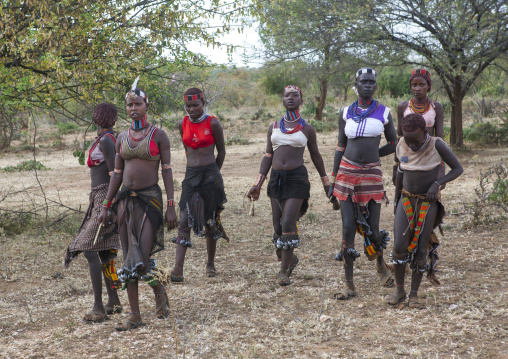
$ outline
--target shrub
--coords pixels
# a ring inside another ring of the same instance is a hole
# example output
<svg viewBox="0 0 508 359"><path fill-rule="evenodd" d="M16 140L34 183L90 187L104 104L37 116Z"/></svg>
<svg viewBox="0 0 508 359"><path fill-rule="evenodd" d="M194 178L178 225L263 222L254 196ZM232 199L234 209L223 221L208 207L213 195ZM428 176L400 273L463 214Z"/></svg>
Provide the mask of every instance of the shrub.
<svg viewBox="0 0 508 359"><path fill-rule="evenodd" d="M225 144L228 145L246 145L250 144L250 141L247 139L245 139L238 135L235 135L228 139Z"/></svg>
<svg viewBox="0 0 508 359"><path fill-rule="evenodd" d="M38 170L47 170L48 168L41 163L41 162L33 160L28 160L22 162L15 166L7 166L1 169L4 172L13 172L30 171L35 169Z"/></svg>
<svg viewBox="0 0 508 359"><path fill-rule="evenodd" d="M308 123L313 127L316 132L328 132L337 131L337 123L336 121L328 122L323 121L309 120Z"/></svg>
<svg viewBox="0 0 508 359"><path fill-rule="evenodd" d="M508 143L508 121L505 119L501 124L489 122L485 122L483 123L477 122L464 129L463 134L464 139L471 142L483 144L503 144Z"/></svg>
<svg viewBox="0 0 508 359"><path fill-rule="evenodd" d="M78 131L79 130L79 126L75 123L71 122L64 122L66 123L58 122L57 125L58 131L63 134L74 133Z"/></svg>

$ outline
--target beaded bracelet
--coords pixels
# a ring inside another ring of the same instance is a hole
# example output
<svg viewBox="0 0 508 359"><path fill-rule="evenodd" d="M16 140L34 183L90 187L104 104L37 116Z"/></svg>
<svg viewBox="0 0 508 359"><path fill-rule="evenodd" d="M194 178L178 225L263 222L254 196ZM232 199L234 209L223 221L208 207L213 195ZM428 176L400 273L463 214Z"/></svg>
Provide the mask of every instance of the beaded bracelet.
<svg viewBox="0 0 508 359"><path fill-rule="evenodd" d="M123 173L123 169L119 169L115 168L114 171L116 173L122 174Z"/></svg>
<svg viewBox="0 0 508 359"><path fill-rule="evenodd" d="M321 179L323 186L328 186L330 185L330 181L328 176L325 176L321 177Z"/></svg>
<svg viewBox="0 0 508 359"><path fill-rule="evenodd" d="M102 204L104 206L102 207L109 208L110 208L112 203L112 201L107 199L105 199Z"/></svg>
<svg viewBox="0 0 508 359"><path fill-rule="evenodd" d="M161 171L171 169L172 167L171 168L171 163L167 164L162 164L161 169Z"/></svg>
<svg viewBox="0 0 508 359"><path fill-rule="evenodd" d="M167 200L167 207L175 207L175 204L174 199L171 199Z"/></svg>

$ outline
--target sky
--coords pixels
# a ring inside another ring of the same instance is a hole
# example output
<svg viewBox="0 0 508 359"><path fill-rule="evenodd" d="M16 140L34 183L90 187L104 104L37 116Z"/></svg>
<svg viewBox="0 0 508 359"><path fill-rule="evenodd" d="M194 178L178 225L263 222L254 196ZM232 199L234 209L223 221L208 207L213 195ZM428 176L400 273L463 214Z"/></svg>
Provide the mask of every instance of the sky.
<svg viewBox="0 0 508 359"><path fill-rule="evenodd" d="M257 25L252 26L254 27L244 29L243 33L238 33L238 30L233 30L229 33L218 39L221 42L239 46L232 55L232 61L229 61L226 46L214 49L205 45L199 45L199 52L207 57L211 61L218 64L235 65L238 67L259 67L263 65L263 58L258 55L253 59L254 55L262 46L257 30ZM248 59L243 55L247 55Z"/></svg>

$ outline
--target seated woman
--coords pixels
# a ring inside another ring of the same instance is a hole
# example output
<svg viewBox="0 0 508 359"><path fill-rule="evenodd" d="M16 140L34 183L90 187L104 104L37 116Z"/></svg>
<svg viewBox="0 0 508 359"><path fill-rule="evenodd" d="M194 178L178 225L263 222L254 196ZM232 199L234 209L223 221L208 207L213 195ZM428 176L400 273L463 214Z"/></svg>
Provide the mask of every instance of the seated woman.
<svg viewBox="0 0 508 359"><path fill-rule="evenodd" d="M353 281L353 261L361 255L354 249L354 242L356 231L364 237L364 251L370 261L376 259L377 263L376 267L382 286L389 287L393 285L393 278L384 261L382 251L389 239L386 232L378 230L381 210L381 203L388 202L383 186L380 157L387 156L395 151L396 143L396 134L391 115L388 108L373 99L373 95L377 87L375 70L368 68L363 68L356 72L355 88L359 98L350 106L340 110L338 142L335 154L333 170L334 184L329 193L340 200L342 223L342 241L341 250L336 258L344 261L344 266L346 286L339 292L335 294L336 299L347 300L357 295ZM380 148L379 146L383 133L388 143Z"/></svg>
<svg viewBox="0 0 508 359"><path fill-rule="evenodd" d="M396 306L405 300L406 296L404 285L405 266L408 262L413 271L408 304L410 308L423 308L423 304L419 301L417 295L423 274L430 269L427 263L427 250L430 237L434 228L441 223L444 213L439 190L442 185L455 179L461 175L463 171L462 167L457 158L446 145L441 138L430 136L426 131L426 122L420 114L411 114L404 117L402 124L403 137L397 146L396 154L400 164L397 175L395 198L397 205L395 209L394 246L392 257L397 288L394 295L388 299L388 304ZM452 169L446 175L439 177L442 160Z"/></svg>
<svg viewBox="0 0 508 359"><path fill-rule="evenodd" d="M303 101L302 91L297 87L290 85L285 88L283 94L283 104L286 109L286 113L282 119L271 124L268 130L266 152L263 158L257 179L247 195L250 199L255 201L259 198L261 187L271 166L272 168L266 194L271 198L272 216L274 231L272 241L275 245L278 258L281 262L281 268L277 277L277 281L280 286L290 285L290 275L298 263L298 258L293 252L300 243L297 227L297 220L307 211L310 194L310 184L303 157L304 149L308 147L311 159L319 174L326 194L328 191L330 182L326 174L323 160L319 152L314 129L299 115L299 108Z"/></svg>
<svg viewBox="0 0 508 359"><path fill-rule="evenodd" d="M161 171L167 197L167 208L165 219L169 230L176 228L177 224L173 195L173 180L170 161L171 156L169 139L164 131L148 123L146 113L149 106L149 101L144 91L134 87L126 94L126 110L132 121L131 127L119 135L116 147L115 167L109 189L99 221L105 223L107 210L111 205L112 200L123 181L123 186L116 199L120 236L124 258L123 268L118 271L120 279L125 282L131 311L129 319L115 328L121 331L133 329L143 325L139 309L138 280L143 280L151 286L156 298L156 318L166 318L170 312L168 299L164 288L155 277L155 260L149 258L155 253L163 249L163 203L161 189L158 184L159 179L158 174L159 166L161 162Z"/></svg>
<svg viewBox="0 0 508 359"><path fill-rule="evenodd" d="M180 219L178 236L172 240L177 245L175 265L171 273L171 282L183 282L183 267L187 248L192 246L190 235L191 227L196 235L206 237L207 254L206 273L207 277L215 277L217 273L214 262L216 249L216 241L222 237L229 241L220 221L220 214L224 208L223 204L227 201L222 177L220 171L225 158L225 145L222 127L220 123L215 117L207 115L204 110L205 102L203 92L197 88L190 88L184 93L185 107L188 114L179 124L179 128L186 154L187 162L185 177L182 183L182 193L179 204L180 210ZM216 147L217 157L213 154Z"/></svg>
<svg viewBox="0 0 508 359"><path fill-rule="evenodd" d="M99 225L98 218L101 212L103 202L108 191L111 176L114 166L116 137L112 129L117 119L117 109L113 104L101 103L93 111L92 118L97 127L97 137L88 152L87 164L90 169L91 183L92 188L90 193L88 210L75 238L68 246L63 266L67 268L72 260L82 252L88 261L94 297L94 308L83 317L84 322L103 322L107 314L120 313L122 309L116 290L120 285L114 265L114 260L120 245L115 218L111 211L105 226L101 228L95 241ZM108 298L107 305L102 304L102 276L104 276Z"/></svg>
<svg viewBox="0 0 508 359"><path fill-rule="evenodd" d="M397 114L397 134L399 138L402 136L402 119L406 116L413 113L422 115L426 123L426 128L428 135L443 138L443 106L438 102L434 102L428 98L428 94L431 90L432 83L429 71L424 69L417 69L412 71L409 80L410 89L414 96L410 101L399 102ZM437 252L440 242L435 232L432 232L429 244L429 271L427 277L433 285L439 285L440 281L436 274L436 267L439 257ZM399 163L397 158L395 157L393 168L393 174L392 179L394 186L396 179L396 173ZM443 177L445 174L444 162L439 170L439 177ZM446 185L444 183L440 189L444 189ZM390 268L393 269L392 264Z"/></svg>

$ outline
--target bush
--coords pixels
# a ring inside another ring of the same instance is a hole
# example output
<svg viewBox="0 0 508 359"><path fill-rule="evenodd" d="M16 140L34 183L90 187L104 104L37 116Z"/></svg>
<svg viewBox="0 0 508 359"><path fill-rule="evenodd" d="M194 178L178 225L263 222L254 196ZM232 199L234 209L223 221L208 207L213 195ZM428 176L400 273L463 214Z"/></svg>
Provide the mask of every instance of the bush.
<svg viewBox="0 0 508 359"><path fill-rule="evenodd" d="M79 125L75 124L77 123L69 122L64 122L66 123L59 122L57 125L58 131L63 134L74 133L78 131L79 129Z"/></svg>
<svg viewBox="0 0 508 359"><path fill-rule="evenodd" d="M14 213L2 211L0 217L0 229L3 228L5 236L10 236L23 233L26 230L30 228L32 220L32 213Z"/></svg>
<svg viewBox="0 0 508 359"><path fill-rule="evenodd" d="M48 168L41 163L41 162L33 160L28 160L22 162L15 166L7 166L1 169L1 171L6 172L13 172L30 171L35 169L38 170L47 170Z"/></svg>
<svg viewBox="0 0 508 359"><path fill-rule="evenodd" d="M337 131L337 123L336 121L328 122L323 121L309 120L308 123L313 127L316 132L328 132Z"/></svg>
<svg viewBox="0 0 508 359"><path fill-rule="evenodd" d="M250 144L250 141L247 139L245 139L238 135L235 135L228 139L225 144L229 146L230 145L246 145Z"/></svg>
<svg viewBox="0 0 508 359"><path fill-rule="evenodd" d="M504 144L508 143L508 120L506 119L500 124L490 122L478 123L474 123L468 127L464 129L463 134L464 140L476 143L483 144Z"/></svg>

